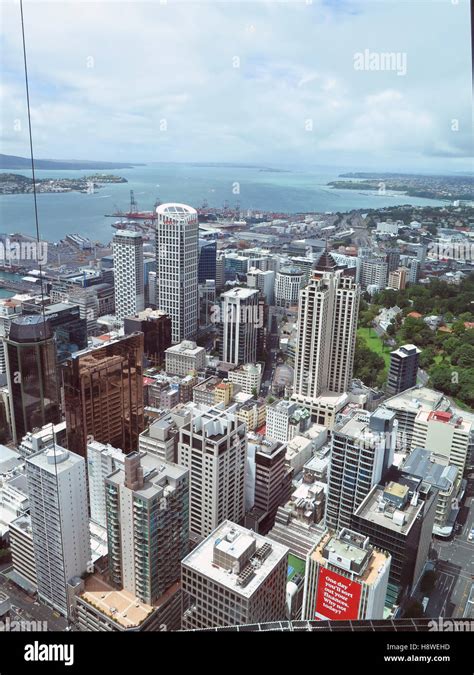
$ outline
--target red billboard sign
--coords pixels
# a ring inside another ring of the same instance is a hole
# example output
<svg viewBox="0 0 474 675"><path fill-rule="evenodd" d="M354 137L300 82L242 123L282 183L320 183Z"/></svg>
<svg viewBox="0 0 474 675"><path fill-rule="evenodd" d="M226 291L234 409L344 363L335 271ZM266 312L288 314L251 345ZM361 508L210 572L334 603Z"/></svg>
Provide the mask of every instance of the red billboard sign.
<svg viewBox="0 0 474 675"><path fill-rule="evenodd" d="M361 592L361 585L357 582L321 567L319 574L315 614L315 619L338 620L356 620L358 616Z"/></svg>

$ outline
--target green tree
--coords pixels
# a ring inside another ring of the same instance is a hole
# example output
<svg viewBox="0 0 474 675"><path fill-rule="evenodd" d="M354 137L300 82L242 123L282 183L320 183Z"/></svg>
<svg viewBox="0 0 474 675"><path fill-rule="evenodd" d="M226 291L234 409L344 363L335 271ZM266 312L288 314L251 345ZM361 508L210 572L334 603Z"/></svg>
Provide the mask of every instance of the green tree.
<svg viewBox="0 0 474 675"><path fill-rule="evenodd" d="M428 347L423 349L419 357L419 363L422 369L426 369L433 365L436 354L434 347Z"/></svg>
<svg viewBox="0 0 474 675"><path fill-rule="evenodd" d="M451 357L451 362L456 365L462 368L474 368L474 346L469 344L461 344L453 353Z"/></svg>
<svg viewBox="0 0 474 675"><path fill-rule="evenodd" d="M453 333L458 336L464 333L465 333L466 329L462 320L455 322L452 327Z"/></svg>

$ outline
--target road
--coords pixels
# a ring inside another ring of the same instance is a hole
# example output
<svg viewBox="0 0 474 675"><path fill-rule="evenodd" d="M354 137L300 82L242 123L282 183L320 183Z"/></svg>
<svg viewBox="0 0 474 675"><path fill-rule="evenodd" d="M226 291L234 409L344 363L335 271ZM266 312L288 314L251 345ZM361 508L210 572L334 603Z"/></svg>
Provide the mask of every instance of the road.
<svg viewBox="0 0 474 675"><path fill-rule="evenodd" d="M474 480L470 479L467 487L465 500L458 517L458 522L462 524L462 531L456 536L450 540L445 541L434 539L433 552L436 559L436 568L437 578L435 587L430 596L430 600L427 607L426 615L432 617L451 617L458 618L462 617L471 586L474 581L474 542L468 540L468 536L474 525Z"/></svg>
<svg viewBox="0 0 474 675"><path fill-rule="evenodd" d="M0 573L0 596L2 600L6 599L5 595L10 601L12 612L11 620L15 620L47 622L47 631L64 631L67 626L67 621L64 617L60 616L48 607L38 603L31 597L16 586L3 574L12 568L4 569Z"/></svg>

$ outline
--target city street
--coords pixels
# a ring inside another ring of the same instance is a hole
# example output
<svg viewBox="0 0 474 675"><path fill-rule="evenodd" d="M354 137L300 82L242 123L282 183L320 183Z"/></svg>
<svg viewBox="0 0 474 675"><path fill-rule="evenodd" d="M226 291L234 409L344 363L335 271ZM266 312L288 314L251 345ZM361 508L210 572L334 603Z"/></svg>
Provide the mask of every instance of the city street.
<svg viewBox="0 0 474 675"><path fill-rule="evenodd" d="M47 606L38 603L9 580L4 574L12 568L4 569L0 573L0 601L8 599L11 605L10 620L46 622L48 631L64 631L68 624L65 618L59 615Z"/></svg>
<svg viewBox="0 0 474 675"><path fill-rule="evenodd" d="M428 617L462 617L465 606L471 587L474 582L474 542L468 540L469 533L474 525L474 481L470 479L466 492L465 500L458 517L458 523L462 524L462 531L456 536L450 540L446 541L435 539L433 546L434 552L437 559L436 566L437 578L435 588L431 593L426 613Z"/></svg>

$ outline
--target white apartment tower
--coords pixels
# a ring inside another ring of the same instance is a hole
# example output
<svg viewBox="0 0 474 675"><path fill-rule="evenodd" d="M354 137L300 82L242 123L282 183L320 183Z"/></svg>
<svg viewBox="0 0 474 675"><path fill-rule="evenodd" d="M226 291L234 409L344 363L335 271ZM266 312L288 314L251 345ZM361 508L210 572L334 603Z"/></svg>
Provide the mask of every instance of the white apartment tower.
<svg viewBox="0 0 474 675"><path fill-rule="evenodd" d="M91 559L85 459L57 445L41 451L27 458L26 466L30 503L32 535L35 556L38 593L41 600L67 617L69 611L67 596L67 586L70 580L86 572Z"/></svg>
<svg viewBox="0 0 474 675"><path fill-rule="evenodd" d="M244 516L246 454L247 450L246 427L233 413L216 408L210 408L205 412L199 413L180 429L180 438L178 446L178 464L189 469L190 473L190 532L205 537L227 518L235 522L241 521Z"/></svg>
<svg viewBox="0 0 474 675"><path fill-rule="evenodd" d="M109 444L104 444L94 440L87 443L87 471L91 520L105 528L107 524L106 521L106 506L105 481L106 477L119 468L123 467L126 455L119 449L115 448Z"/></svg>
<svg viewBox="0 0 474 675"><path fill-rule="evenodd" d="M294 267L285 267L276 272L275 287L275 305L281 307L287 308L292 306L297 305L300 290L303 284L304 278L304 272L298 268Z"/></svg>
<svg viewBox="0 0 474 675"><path fill-rule="evenodd" d="M308 284L300 293L298 312L298 328L295 361L294 384L294 400L310 406L324 393L343 394L348 389L352 376L355 346L360 290L353 277L344 274L344 270L323 270L314 272Z"/></svg>
<svg viewBox="0 0 474 675"><path fill-rule="evenodd" d="M122 230L113 237L114 268L115 312L117 319L122 320L127 316L132 316L139 312L144 310L145 301L144 290L143 245L143 238L138 232Z"/></svg>
<svg viewBox="0 0 474 675"><path fill-rule="evenodd" d="M198 218L196 210L189 206L177 203L168 203L157 206L156 237L156 308L166 312L172 319L172 342L176 344L186 339L191 339L195 337L198 325Z"/></svg>

